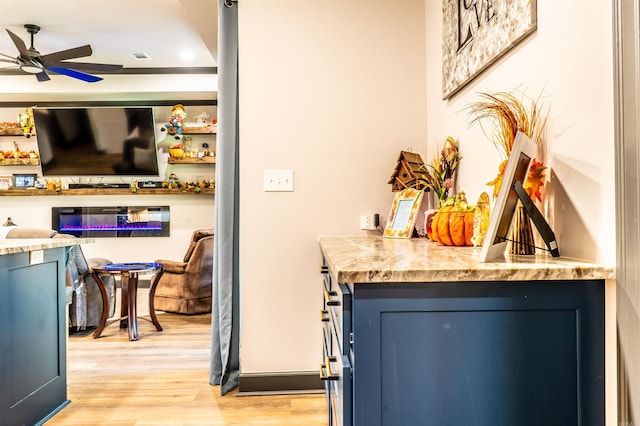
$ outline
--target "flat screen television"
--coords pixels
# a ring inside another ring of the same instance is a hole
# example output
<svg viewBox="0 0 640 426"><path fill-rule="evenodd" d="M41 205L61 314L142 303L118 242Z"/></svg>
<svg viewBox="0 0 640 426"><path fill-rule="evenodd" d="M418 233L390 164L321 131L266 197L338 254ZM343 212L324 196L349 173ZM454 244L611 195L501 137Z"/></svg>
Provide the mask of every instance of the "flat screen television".
<svg viewBox="0 0 640 426"><path fill-rule="evenodd" d="M75 108L47 108L37 107L33 109L35 129L43 176L72 176L76 177L89 176L159 176L153 109L149 107L97 107Z"/></svg>

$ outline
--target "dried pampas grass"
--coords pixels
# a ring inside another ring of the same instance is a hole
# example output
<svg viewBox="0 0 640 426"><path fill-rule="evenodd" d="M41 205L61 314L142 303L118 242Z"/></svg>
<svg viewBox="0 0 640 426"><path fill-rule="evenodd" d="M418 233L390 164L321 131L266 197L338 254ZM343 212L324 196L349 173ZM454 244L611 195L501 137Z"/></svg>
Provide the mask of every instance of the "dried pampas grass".
<svg viewBox="0 0 640 426"><path fill-rule="evenodd" d="M510 92L499 92L494 94L486 93L479 93L479 100L470 104L469 109L469 115L471 119L471 124L478 123L487 137L504 157L506 159L510 154L517 132L521 131L540 146L543 142L548 113L542 111L541 97L533 99L527 97L521 92L515 90ZM490 126L486 127L488 122Z"/></svg>

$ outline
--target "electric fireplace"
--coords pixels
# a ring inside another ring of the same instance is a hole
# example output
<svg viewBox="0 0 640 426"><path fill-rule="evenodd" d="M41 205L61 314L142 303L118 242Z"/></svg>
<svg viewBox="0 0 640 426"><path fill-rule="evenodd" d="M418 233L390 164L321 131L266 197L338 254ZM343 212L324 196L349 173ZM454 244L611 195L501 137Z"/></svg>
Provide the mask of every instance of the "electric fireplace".
<svg viewBox="0 0 640 426"><path fill-rule="evenodd" d="M79 237L168 237L170 233L170 215L169 206L127 206L123 207L52 207L52 228L61 233L73 235Z"/></svg>

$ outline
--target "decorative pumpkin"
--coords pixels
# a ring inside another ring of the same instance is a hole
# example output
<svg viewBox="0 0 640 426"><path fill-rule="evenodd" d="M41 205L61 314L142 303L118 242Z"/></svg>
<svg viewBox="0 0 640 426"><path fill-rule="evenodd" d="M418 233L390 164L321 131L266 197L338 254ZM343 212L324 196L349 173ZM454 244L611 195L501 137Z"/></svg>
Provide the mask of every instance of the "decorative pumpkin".
<svg viewBox="0 0 640 426"><path fill-rule="evenodd" d="M171 157L179 158L183 158L185 155L184 148L182 144L176 144L169 147L169 153Z"/></svg>
<svg viewBox="0 0 640 426"><path fill-rule="evenodd" d="M431 226L432 231L431 238L441 244L448 246L473 246L472 239L474 232L474 208L468 205L464 192L460 192L456 196L453 204L448 203L441 207L434 216Z"/></svg>

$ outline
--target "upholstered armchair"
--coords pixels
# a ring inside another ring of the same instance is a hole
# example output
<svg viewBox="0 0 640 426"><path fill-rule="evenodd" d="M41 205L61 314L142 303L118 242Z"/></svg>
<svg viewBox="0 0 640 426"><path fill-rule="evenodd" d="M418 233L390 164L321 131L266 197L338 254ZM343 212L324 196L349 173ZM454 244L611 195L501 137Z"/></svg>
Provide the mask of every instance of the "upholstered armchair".
<svg viewBox="0 0 640 426"><path fill-rule="evenodd" d="M155 260L163 265L162 271L155 275L151 280L158 280L154 299L155 309L162 311L183 314L198 314L211 312L212 302L213 245L214 229L202 229L193 232L189 246L182 262L162 259Z"/></svg>
<svg viewBox="0 0 640 426"><path fill-rule="evenodd" d="M92 268L102 266L111 262L107 259L97 258L86 259L80 245L69 246L66 268L66 285L73 288L72 302L70 307L69 318L70 322L69 327L76 327L76 330L84 330L88 327L96 327L100 321L103 305L102 297L97 284L91 275ZM41 228L30 228L12 227L3 229L0 233L4 234L6 239L53 238L75 238L73 235L61 234L54 230ZM106 276L103 280L107 293L109 302L109 309L108 318L113 316L115 309L115 297L116 293L115 278Z"/></svg>

